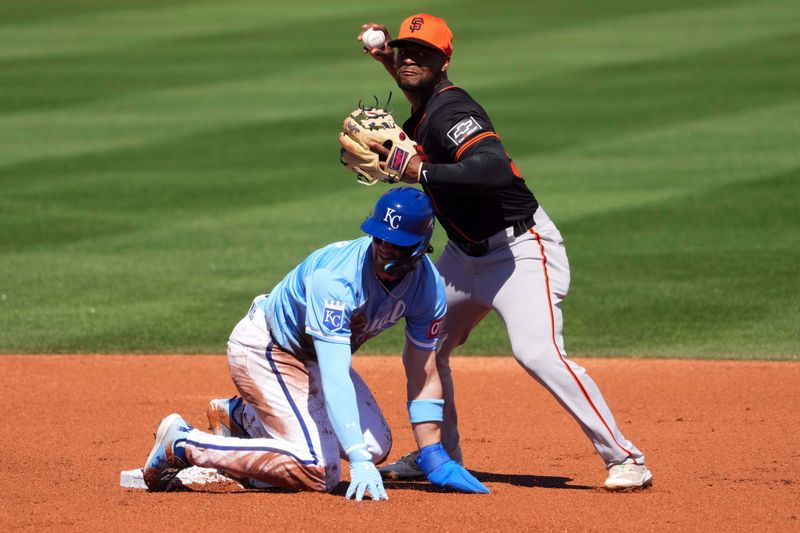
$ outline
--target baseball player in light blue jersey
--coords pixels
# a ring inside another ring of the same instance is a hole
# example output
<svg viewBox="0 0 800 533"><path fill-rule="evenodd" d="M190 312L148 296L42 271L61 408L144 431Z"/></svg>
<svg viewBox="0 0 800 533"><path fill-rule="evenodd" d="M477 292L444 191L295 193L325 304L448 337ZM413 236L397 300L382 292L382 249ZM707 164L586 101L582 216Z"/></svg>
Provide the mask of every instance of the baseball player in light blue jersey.
<svg viewBox="0 0 800 533"><path fill-rule="evenodd" d="M419 465L434 485L463 492L486 493L490 491L447 454L439 442L444 400L434 358L439 328L446 310L442 279L426 255L434 225L432 205L425 193L411 187L399 187L384 193L360 228L371 237L331 244L312 253L268 294L256 297L247 314L234 329L228 343L228 362L231 376L242 398L212 401L207 410L211 433L192 428L177 413L164 418L157 427L155 443L143 469L149 491L167 490L178 471L191 465L215 468L235 478L252 480L261 485L330 492L340 480L340 458L349 459L351 481L345 496L361 500L367 492L373 500L389 499L375 465L385 460L391 448L391 432L369 388L351 366L351 356L361 344L405 318L406 340L403 359L408 385L408 412L420 454Z"/></svg>

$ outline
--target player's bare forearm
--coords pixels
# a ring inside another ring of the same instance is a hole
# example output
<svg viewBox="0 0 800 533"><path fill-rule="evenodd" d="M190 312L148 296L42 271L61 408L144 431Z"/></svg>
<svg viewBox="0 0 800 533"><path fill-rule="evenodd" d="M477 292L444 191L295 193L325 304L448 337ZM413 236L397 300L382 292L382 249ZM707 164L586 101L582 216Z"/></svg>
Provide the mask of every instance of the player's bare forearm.
<svg viewBox="0 0 800 533"><path fill-rule="evenodd" d="M435 351L428 351L417 348L407 342L403 354L403 362L407 380L407 397L409 401L421 399L441 399L443 394L435 359Z"/></svg>
<svg viewBox="0 0 800 533"><path fill-rule="evenodd" d="M403 355L403 361L407 379L407 397L409 401L427 399L438 400L442 399L442 389L435 359L435 351L423 351L407 343ZM419 448L440 442L441 438L440 422L421 422L412 425L412 430Z"/></svg>

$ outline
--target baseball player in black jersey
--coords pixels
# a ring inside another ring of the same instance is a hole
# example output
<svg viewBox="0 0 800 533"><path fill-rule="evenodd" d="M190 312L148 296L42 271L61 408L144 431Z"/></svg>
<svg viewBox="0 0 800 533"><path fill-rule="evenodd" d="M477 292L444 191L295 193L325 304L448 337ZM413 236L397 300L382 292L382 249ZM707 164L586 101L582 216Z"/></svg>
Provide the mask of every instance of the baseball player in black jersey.
<svg viewBox="0 0 800 533"><path fill-rule="evenodd" d="M364 47L364 52L381 62L412 104L411 115L402 128L418 145L419 154L411 159L401 181L420 184L433 201L436 215L449 239L436 265L445 281L448 311L440 337L437 359L445 400L443 444L453 458L461 459L453 383L448 359L453 350L466 341L471 330L492 310L499 313L506 325L514 355L527 372L549 390L580 425L609 470L604 486L611 491L649 486L654 478L644 463L644 454L623 436L600 391L584 369L569 359L564 348L561 305L569 289L570 271L562 236L535 198L503 146L485 110L464 90L454 85L446 76L452 53L452 33L443 20L428 14L414 14L402 22L397 39L391 40L386 26L374 23L364 24L358 39L370 28L384 32L388 40L379 48ZM424 476L415 461L417 452L413 452L380 470L385 477L400 479ZM388 150L375 143L369 149L385 156Z"/></svg>

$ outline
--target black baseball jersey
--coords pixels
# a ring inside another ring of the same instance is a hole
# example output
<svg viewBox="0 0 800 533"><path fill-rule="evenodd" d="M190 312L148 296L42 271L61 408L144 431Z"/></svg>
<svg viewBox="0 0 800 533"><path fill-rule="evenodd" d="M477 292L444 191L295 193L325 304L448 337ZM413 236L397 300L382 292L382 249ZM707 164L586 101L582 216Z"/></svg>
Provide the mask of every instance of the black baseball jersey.
<svg viewBox="0 0 800 533"><path fill-rule="evenodd" d="M507 154L485 110L462 89L445 80L435 87L433 94L422 108L418 109L403 125L404 131L417 142L422 152L423 162L420 173L420 183L432 200L437 217L451 240L467 244L481 241L521 220L529 219L537 209L538 203Z"/></svg>

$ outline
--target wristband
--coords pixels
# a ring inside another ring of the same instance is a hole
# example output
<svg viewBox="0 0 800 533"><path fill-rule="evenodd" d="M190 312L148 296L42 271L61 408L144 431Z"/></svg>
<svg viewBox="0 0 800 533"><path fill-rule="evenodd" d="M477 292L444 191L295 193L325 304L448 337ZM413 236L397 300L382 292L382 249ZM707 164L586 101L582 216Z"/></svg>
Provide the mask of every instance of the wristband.
<svg viewBox="0 0 800 533"><path fill-rule="evenodd" d="M428 173L427 171L423 171L423 167L424 163L421 163L419 169L419 177L418 182L427 184L428 182Z"/></svg>
<svg viewBox="0 0 800 533"><path fill-rule="evenodd" d="M350 464L361 461L372 461L372 455L369 451L365 443L359 443L348 448L345 452L348 456Z"/></svg>
<svg viewBox="0 0 800 533"><path fill-rule="evenodd" d="M443 422L443 412L444 400L424 399L417 400L409 401L407 405L410 421L413 424L425 422Z"/></svg>
<svg viewBox="0 0 800 533"><path fill-rule="evenodd" d="M426 475L427 476L437 468L443 464L452 460L439 442L435 444L426 446L420 449L416 462Z"/></svg>

